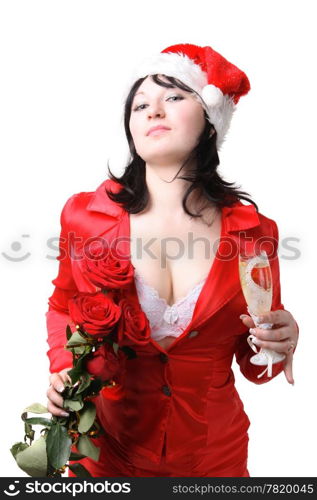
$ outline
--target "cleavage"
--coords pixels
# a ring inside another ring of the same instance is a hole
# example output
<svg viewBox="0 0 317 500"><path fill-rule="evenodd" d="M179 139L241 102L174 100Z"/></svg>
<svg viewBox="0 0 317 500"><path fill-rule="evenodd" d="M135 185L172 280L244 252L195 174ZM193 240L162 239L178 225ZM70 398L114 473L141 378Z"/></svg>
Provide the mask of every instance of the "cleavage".
<svg viewBox="0 0 317 500"><path fill-rule="evenodd" d="M150 288L155 295L157 299L161 301L168 308L174 308L192 295L197 288L201 286L204 281L206 280L208 275L193 286L185 295L181 297L176 301L171 304L169 304L165 298L161 297L157 289L147 283L147 282L139 272L135 269L135 279L142 283L143 287Z"/></svg>

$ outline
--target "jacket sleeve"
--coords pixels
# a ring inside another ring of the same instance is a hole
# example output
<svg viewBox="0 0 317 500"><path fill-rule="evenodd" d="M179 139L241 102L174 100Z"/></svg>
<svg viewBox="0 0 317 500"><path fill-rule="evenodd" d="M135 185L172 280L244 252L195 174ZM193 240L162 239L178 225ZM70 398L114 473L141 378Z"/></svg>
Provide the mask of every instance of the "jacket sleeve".
<svg viewBox="0 0 317 500"><path fill-rule="evenodd" d="M262 384L270 381L280 373L283 371L284 364L284 360L281 361L272 365L272 377L268 377L267 372L259 378L256 377L265 369L265 366L258 366L254 365L250 362L250 358L255 354L250 347L247 341L247 338L250 334L248 330L247 332L238 337L235 354L237 362L240 368L241 373L250 381L256 384ZM284 306L281 302L281 293L280 276L279 261L277 252L278 248L279 236L278 227L275 221L271 221L273 226L273 237L274 251L270 260L273 286L272 311L283 309L285 310ZM299 331L298 325L296 322L297 330Z"/></svg>
<svg viewBox="0 0 317 500"><path fill-rule="evenodd" d="M66 332L66 327L68 323L72 331L76 329L74 324L71 320L68 309L68 301L78 290L72 276L69 241L69 230L70 214L75 194L65 202L60 218L61 229L59 241L59 255L57 259L59 263L58 275L52 282L55 287L53 293L48 300L49 309L46 313L47 335L47 342L49 346L47 353L50 363L50 373L57 372L66 368L72 368L72 353L64 348L67 341Z"/></svg>
<svg viewBox="0 0 317 500"><path fill-rule="evenodd" d="M72 219L75 211L74 200L77 195L74 195L68 199L62 210L60 220L61 229L59 241L59 255L57 259L59 263L58 275L52 282L55 287L53 293L48 300L49 309L46 313L47 335L47 340L49 347L47 353L50 363L49 369L51 373L60 371L66 368L72 369L73 360L72 353L64 348L67 342L66 329L68 324L73 332L77 329L69 314L68 301L79 291L72 274L71 255L71 244L70 237L72 233ZM112 378L120 371L120 365L112 358L111 351L106 353L107 371L104 367L103 376L106 378Z"/></svg>

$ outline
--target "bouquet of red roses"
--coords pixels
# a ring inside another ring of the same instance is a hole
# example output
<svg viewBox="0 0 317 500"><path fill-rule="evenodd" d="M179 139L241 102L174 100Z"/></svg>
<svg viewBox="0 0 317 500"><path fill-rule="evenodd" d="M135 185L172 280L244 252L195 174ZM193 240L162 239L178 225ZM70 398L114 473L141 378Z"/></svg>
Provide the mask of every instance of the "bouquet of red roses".
<svg viewBox="0 0 317 500"><path fill-rule="evenodd" d="M119 370L122 363L136 355L131 347L133 343L143 345L150 340L150 329L148 320L137 300L123 294L132 284L134 270L130 260L122 260L114 248L110 248L98 238L97 245L85 247L80 265L81 272L89 284L89 292L78 292L68 301L70 318L76 326L74 333L68 324L66 330L67 341L65 348L73 353L73 367L68 373L72 383L65 383L65 388L63 392L64 406L70 413L68 417L59 417L53 416L49 419L41 417L28 417L28 412L39 414L48 413L47 408L40 404L36 403L26 408L22 414L25 432L24 442L15 443L10 450L20 468L30 476L60 477L68 466L76 476L86 477L90 475L79 461L88 456L98 461L100 451L91 440L92 437L98 437L103 431L96 417L96 408L94 400L98 395L117 399L124 396L123 387L115 382L111 376ZM35 440L35 432L31 425L42 425L41 436ZM71 449L76 446L76 453Z"/></svg>

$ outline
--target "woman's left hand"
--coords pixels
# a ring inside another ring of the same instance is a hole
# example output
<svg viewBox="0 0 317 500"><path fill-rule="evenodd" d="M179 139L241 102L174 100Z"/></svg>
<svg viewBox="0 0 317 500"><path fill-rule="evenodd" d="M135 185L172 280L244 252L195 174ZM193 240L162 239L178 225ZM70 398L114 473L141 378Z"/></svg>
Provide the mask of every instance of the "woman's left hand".
<svg viewBox="0 0 317 500"><path fill-rule="evenodd" d="M248 327L251 334L255 335L256 339L252 340L256 346L271 349L277 352L283 353L287 356L284 360L284 371L286 379L290 384L294 384L293 371L292 372L293 358L293 352L297 345L299 335L297 325L291 313L285 310L278 310L274 311L270 311L261 315L259 318L260 323L273 323L272 330L267 330L256 327L251 317L247 315L243 315L240 317L244 324Z"/></svg>

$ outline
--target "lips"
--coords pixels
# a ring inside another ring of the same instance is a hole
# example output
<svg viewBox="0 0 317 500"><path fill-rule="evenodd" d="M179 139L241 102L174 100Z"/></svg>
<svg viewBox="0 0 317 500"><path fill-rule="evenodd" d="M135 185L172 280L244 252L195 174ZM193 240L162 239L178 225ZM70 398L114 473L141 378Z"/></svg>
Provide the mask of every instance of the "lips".
<svg viewBox="0 0 317 500"><path fill-rule="evenodd" d="M148 130L147 135L147 136L153 133L153 132L165 130L170 130L170 128L160 125L157 126L153 127L152 127Z"/></svg>

